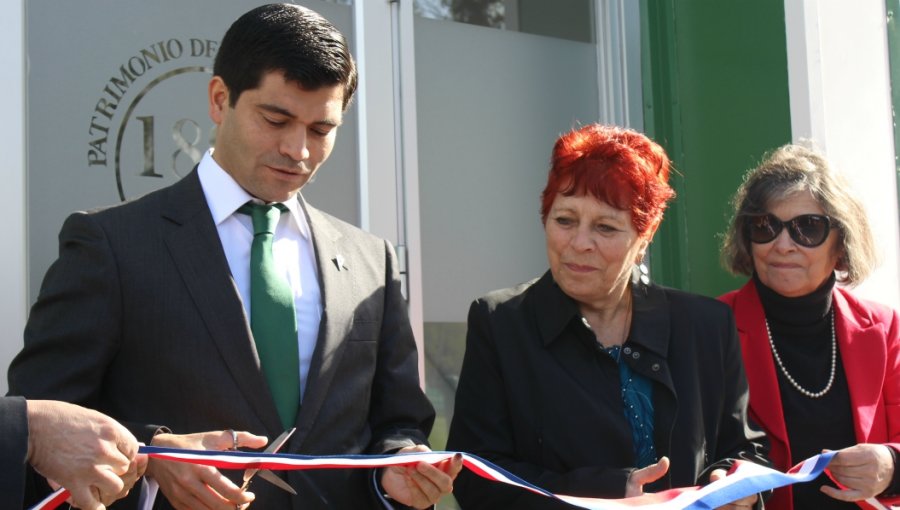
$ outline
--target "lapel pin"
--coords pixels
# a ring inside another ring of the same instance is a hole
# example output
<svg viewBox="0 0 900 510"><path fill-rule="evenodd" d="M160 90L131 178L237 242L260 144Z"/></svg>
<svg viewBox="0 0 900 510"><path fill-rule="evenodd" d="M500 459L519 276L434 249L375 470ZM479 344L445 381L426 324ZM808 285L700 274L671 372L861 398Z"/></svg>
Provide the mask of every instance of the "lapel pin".
<svg viewBox="0 0 900 510"><path fill-rule="evenodd" d="M343 256L339 254L332 259L336 266L339 272L343 269L347 269L346 265L344 264L345 260Z"/></svg>

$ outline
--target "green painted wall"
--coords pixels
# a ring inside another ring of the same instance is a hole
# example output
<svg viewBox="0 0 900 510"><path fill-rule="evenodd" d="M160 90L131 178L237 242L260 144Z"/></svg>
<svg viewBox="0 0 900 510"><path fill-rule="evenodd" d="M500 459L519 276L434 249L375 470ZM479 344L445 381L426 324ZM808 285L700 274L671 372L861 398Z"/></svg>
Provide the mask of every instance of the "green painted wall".
<svg viewBox="0 0 900 510"><path fill-rule="evenodd" d="M730 215L730 199L746 170L754 166L765 152L791 140L784 13L783 0L642 0L642 62L645 132L665 147L676 168L672 181L678 194L656 236L651 252L651 268L654 280L663 284L715 297L742 284L744 279L733 277L722 269L719 259L720 234L724 232Z"/></svg>
<svg viewBox="0 0 900 510"><path fill-rule="evenodd" d="M897 117L900 104L900 82L900 28L898 20L900 16L900 0L886 0L887 26L891 88L892 110L895 150L895 169L898 179L898 186L900 186L900 131ZM898 196L900 196L900 188L898 188Z"/></svg>

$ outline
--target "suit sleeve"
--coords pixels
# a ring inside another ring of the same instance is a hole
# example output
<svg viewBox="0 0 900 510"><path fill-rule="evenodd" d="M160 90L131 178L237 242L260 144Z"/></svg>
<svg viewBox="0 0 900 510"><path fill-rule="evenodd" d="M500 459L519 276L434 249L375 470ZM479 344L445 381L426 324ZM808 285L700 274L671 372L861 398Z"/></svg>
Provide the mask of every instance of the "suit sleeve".
<svg viewBox="0 0 900 510"><path fill-rule="evenodd" d="M27 447L28 438L27 419L27 411L25 399L18 397L0 397L0 508L21 508L24 500Z"/></svg>
<svg viewBox="0 0 900 510"><path fill-rule="evenodd" d="M886 492L889 496L878 500L887 505L895 505L900 503L900 468L896 461L900 456L900 316L895 309L890 311L890 320L885 326L885 337L887 357L883 395L889 436L887 446L891 448L895 460L893 480Z"/></svg>
<svg viewBox="0 0 900 510"><path fill-rule="evenodd" d="M887 360L883 390L883 395L888 427L888 441L896 449L900 449L900 317L896 310L892 310L889 323L885 324L885 337L887 356Z"/></svg>
<svg viewBox="0 0 900 510"><path fill-rule="evenodd" d="M518 444L508 407L510 399L505 391L515 383L505 381L491 322L491 312L484 301L475 301L469 310L466 349L456 395L454 414L448 441L448 449L475 454L542 488L555 493L591 497L622 497L631 469L616 469L599 466L578 468L565 472L555 472L523 457L519 452L523 445ZM490 481L464 469L458 477L454 486L454 495L464 509L526 508L533 509L563 509L572 507L565 503L512 486Z"/></svg>
<svg viewBox="0 0 900 510"><path fill-rule="evenodd" d="M721 336L723 373L722 411L720 419L719 430L714 459L710 459L713 463L704 470L700 477L701 482L706 483L712 470L721 468L728 469L737 459L749 461L766 466L772 465L767 457L768 444L764 433L748 418L749 388L743 363L740 343L733 315L730 310L726 310L727 319L724 323L724 329Z"/></svg>
<svg viewBox="0 0 900 510"><path fill-rule="evenodd" d="M384 246L385 268L384 316L378 342L377 366L374 378L369 419L374 434L369 452L378 454L391 452L407 446L426 444L435 416L434 410L421 388L418 372L418 352L408 315L406 301L402 294L396 255L391 245L385 241Z"/></svg>
<svg viewBox="0 0 900 510"><path fill-rule="evenodd" d="M66 401L113 415L115 410L104 409L99 406L105 373L116 354L122 337L122 299L117 264L106 233L90 214L76 213L67 218L59 234L59 256L45 275L38 298L31 310L24 333L24 347L11 363L8 373L10 394L24 396L31 399L50 399ZM131 423L126 425L139 440L148 443L158 427Z"/></svg>

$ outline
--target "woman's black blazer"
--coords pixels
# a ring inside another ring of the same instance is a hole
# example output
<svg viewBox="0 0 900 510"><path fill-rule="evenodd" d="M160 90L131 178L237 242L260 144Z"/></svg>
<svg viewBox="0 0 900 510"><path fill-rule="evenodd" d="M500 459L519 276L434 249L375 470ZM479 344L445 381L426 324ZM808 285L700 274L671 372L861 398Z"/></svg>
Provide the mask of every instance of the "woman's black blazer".
<svg viewBox="0 0 900 510"><path fill-rule="evenodd" d="M634 465L631 429L624 415L617 365L585 329L576 302L562 292L548 271L542 278L519 286L491 293L470 305L466 351L460 376L447 449L474 453L553 493L608 498L623 498L627 479ZM703 483L710 468L740 457L764 464L763 434L747 424L748 389L734 319L728 306L713 299L662 287L634 282L632 327L620 354L632 369L653 382L654 442L658 456L668 456L672 464L666 477L643 489L648 492ZM464 470L455 483L454 494L464 509L572 508L566 505L515 487L490 482Z"/></svg>

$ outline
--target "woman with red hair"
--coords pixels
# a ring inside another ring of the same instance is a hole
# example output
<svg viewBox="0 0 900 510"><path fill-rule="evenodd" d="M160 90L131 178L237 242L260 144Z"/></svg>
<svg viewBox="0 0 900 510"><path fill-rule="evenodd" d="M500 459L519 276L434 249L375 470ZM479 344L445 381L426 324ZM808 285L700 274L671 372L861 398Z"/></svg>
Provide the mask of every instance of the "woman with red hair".
<svg viewBox="0 0 900 510"><path fill-rule="evenodd" d="M542 277L518 286L493 292L471 304L468 320L467 344L447 448L474 453L549 491L573 496L620 498L673 487L690 486L723 476L733 460L740 458L766 463L760 443L764 436L747 425L748 393L733 316L727 306L715 300L653 285L642 270L642 260L674 192L668 183L669 161L662 148L642 134L622 128L594 124L566 133L556 143L541 208L550 269ZM564 503L462 472L455 483L454 494L463 508L568 508ZM754 496L735 503L749 507L758 499Z"/></svg>

